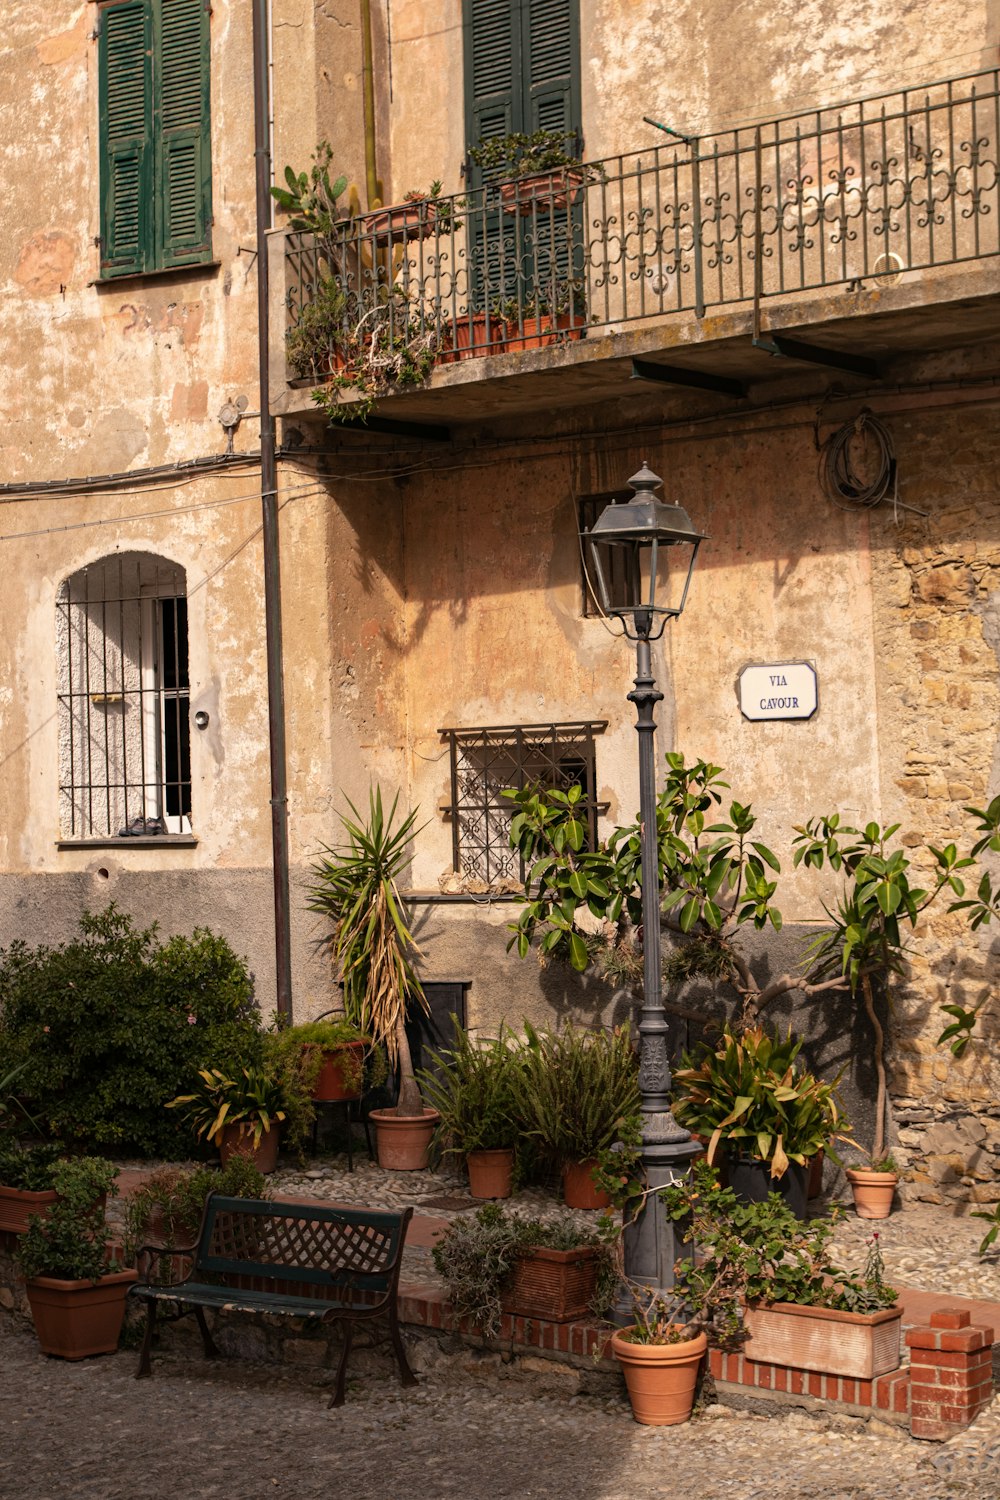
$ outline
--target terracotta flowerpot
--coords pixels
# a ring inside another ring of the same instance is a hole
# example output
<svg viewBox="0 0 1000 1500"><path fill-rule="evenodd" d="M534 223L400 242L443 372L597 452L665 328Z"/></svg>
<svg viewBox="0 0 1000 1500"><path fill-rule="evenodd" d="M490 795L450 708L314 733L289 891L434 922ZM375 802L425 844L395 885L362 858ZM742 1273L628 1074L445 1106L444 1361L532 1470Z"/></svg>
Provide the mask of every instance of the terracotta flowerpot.
<svg viewBox="0 0 1000 1500"><path fill-rule="evenodd" d="M744 1319L748 1337L744 1352L755 1361L867 1380L896 1369L900 1362L901 1309L891 1308L872 1313L850 1313L832 1309L775 1302L746 1308Z"/></svg>
<svg viewBox="0 0 1000 1500"><path fill-rule="evenodd" d="M612 1350L622 1367L635 1420L644 1425L676 1425L690 1419L700 1363L707 1346L707 1339L704 1333L674 1344L641 1344L633 1342L631 1328L612 1335Z"/></svg>
<svg viewBox="0 0 1000 1500"><path fill-rule="evenodd" d="M566 341L577 341L583 337L586 321L585 315L581 312L568 310L556 315L553 324L556 334Z"/></svg>
<svg viewBox="0 0 1000 1500"><path fill-rule="evenodd" d="M136 1270L125 1270L102 1277L96 1284L88 1280L70 1281L38 1276L27 1281L26 1290L39 1342L44 1353L67 1359L75 1360L116 1350L123 1320L126 1294L137 1278Z"/></svg>
<svg viewBox="0 0 1000 1500"><path fill-rule="evenodd" d="M273 1173L277 1164L280 1130L277 1125L262 1133L259 1144L255 1146L252 1131L245 1131L241 1125L224 1126L219 1148L221 1164L224 1168L235 1154L248 1156L262 1174Z"/></svg>
<svg viewBox="0 0 1000 1500"><path fill-rule="evenodd" d="M879 1219L888 1217L892 1210L893 1199L899 1177L895 1173L861 1169L846 1169L846 1175L853 1191L855 1209L861 1219Z"/></svg>
<svg viewBox="0 0 1000 1500"><path fill-rule="evenodd" d="M345 1042L332 1049L323 1048L321 1065L312 1092L313 1099L320 1102L338 1102L359 1098L362 1092L364 1047L364 1041Z"/></svg>
<svg viewBox="0 0 1000 1500"><path fill-rule="evenodd" d="M499 319L487 316L486 312L476 312L460 317L452 326L452 336L457 358L461 360L500 353L506 349L506 327Z"/></svg>
<svg viewBox="0 0 1000 1500"><path fill-rule="evenodd" d="M421 1116L398 1116L394 1109L371 1110L370 1117L376 1127L377 1154L379 1164L383 1169L409 1171L424 1170L428 1167L430 1143L440 1117L438 1111L424 1106Z"/></svg>
<svg viewBox="0 0 1000 1500"><path fill-rule="evenodd" d="M539 317L525 317L520 324L516 321L511 321L508 325L506 348L512 352L520 352L549 346L557 342L551 315L546 314Z"/></svg>
<svg viewBox="0 0 1000 1500"><path fill-rule="evenodd" d="M22 1234L27 1230L29 1217L33 1214L46 1215L51 1205L57 1201L57 1195L53 1190L39 1191L29 1191L0 1185L0 1231L15 1234Z"/></svg>
<svg viewBox="0 0 1000 1500"><path fill-rule="evenodd" d="M595 1292L599 1265L599 1249L595 1246L582 1246L566 1251L537 1246L518 1260L509 1289L502 1301L503 1310L517 1316L536 1318L554 1322L564 1322L587 1316Z"/></svg>
<svg viewBox="0 0 1000 1500"><path fill-rule="evenodd" d="M579 1209L602 1210L611 1207L611 1196L595 1187L592 1177L592 1172L597 1163L595 1157L580 1163L566 1163L563 1167L563 1196L566 1206Z"/></svg>
<svg viewBox="0 0 1000 1500"><path fill-rule="evenodd" d="M476 1199L501 1199L511 1197L514 1154L512 1148L469 1152L467 1158L470 1194Z"/></svg>
<svg viewBox="0 0 1000 1500"><path fill-rule="evenodd" d="M824 1149L821 1147L807 1163L807 1199L813 1199L821 1196L823 1189L823 1171L825 1155Z"/></svg>
<svg viewBox="0 0 1000 1500"><path fill-rule="evenodd" d="M513 214L528 215L535 211L540 213L565 210L568 204L577 202L582 190L583 173L577 169L561 168L553 171L542 172L499 184L501 203L505 211Z"/></svg>
<svg viewBox="0 0 1000 1500"><path fill-rule="evenodd" d="M377 243L404 243L411 240L427 238L434 232L437 215L436 207L428 199L418 199L360 215L359 224L363 235L372 236Z"/></svg>

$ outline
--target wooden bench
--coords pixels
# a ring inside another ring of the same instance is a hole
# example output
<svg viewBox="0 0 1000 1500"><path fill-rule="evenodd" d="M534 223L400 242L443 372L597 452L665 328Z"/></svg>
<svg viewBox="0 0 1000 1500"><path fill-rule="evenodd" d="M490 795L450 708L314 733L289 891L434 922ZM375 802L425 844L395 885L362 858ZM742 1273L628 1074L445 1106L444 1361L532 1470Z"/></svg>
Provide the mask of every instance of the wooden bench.
<svg viewBox="0 0 1000 1500"><path fill-rule="evenodd" d="M177 1284L136 1283L130 1293L147 1304L147 1321L136 1379L151 1375L150 1352L160 1307L174 1307L167 1322L194 1313L201 1332L206 1358L219 1357L207 1324L203 1310L278 1313L343 1325L344 1344L330 1407L344 1402L346 1370L355 1322L386 1314L403 1386L417 1384L405 1354L398 1323L397 1294L405 1234L413 1211L410 1207L400 1213L322 1207L317 1205L234 1198L213 1194L207 1199L197 1243L184 1247L143 1246L138 1253L141 1276L166 1254L191 1260L190 1270Z"/></svg>

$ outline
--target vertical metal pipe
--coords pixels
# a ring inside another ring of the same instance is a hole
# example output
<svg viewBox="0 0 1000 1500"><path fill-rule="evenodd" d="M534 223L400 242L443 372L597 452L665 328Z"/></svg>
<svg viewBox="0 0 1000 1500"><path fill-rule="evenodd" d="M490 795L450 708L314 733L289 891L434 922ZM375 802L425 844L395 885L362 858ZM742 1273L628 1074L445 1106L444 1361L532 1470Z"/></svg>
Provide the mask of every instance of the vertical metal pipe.
<svg viewBox="0 0 1000 1500"><path fill-rule="evenodd" d="M278 513L274 417L270 411L269 372L269 343L268 232L270 225L270 153L268 137L269 100L266 13L266 0L253 0L253 30L257 282L262 506L270 769L277 1012L290 1018L292 1013L288 821Z"/></svg>

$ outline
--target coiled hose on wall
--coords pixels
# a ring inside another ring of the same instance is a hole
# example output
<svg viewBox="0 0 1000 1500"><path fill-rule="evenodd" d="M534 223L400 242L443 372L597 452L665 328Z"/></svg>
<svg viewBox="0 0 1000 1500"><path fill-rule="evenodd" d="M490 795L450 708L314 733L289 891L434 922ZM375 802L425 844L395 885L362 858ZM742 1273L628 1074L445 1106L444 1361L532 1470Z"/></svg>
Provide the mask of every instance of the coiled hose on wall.
<svg viewBox="0 0 1000 1500"><path fill-rule="evenodd" d="M890 433L884 424L867 409L832 433L822 446L819 465L820 484L828 498L843 509L872 508L889 496L897 503L897 465Z"/></svg>

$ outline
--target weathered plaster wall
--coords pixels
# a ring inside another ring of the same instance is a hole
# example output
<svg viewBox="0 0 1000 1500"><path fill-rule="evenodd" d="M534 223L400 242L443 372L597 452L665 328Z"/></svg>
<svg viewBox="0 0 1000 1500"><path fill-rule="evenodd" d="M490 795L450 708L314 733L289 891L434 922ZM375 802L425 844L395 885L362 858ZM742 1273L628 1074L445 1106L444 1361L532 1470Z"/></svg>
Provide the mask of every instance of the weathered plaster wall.
<svg viewBox="0 0 1000 1500"><path fill-rule="evenodd" d="M13 0L5 9L5 45L0 51L0 166L5 184L0 205L0 332L5 355L0 370L0 469L6 482L101 473L223 451L225 444L216 416L225 399L243 392L256 407L255 300L250 10L229 0L214 4L211 22L213 210L213 252L221 264L167 277L98 285L99 169L97 134L97 45L92 37L97 7L89 0L63 0L43 7ZM236 444L253 446L257 424L248 418Z"/></svg>

